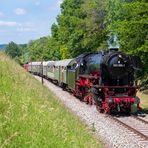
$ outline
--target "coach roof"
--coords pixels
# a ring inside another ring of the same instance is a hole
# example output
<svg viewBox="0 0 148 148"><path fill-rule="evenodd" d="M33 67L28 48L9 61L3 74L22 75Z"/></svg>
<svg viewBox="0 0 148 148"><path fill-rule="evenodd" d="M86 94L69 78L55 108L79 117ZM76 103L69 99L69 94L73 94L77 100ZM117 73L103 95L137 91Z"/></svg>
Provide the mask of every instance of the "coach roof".
<svg viewBox="0 0 148 148"><path fill-rule="evenodd" d="M55 63L55 61L48 61L47 64L47 66L53 66Z"/></svg>
<svg viewBox="0 0 148 148"><path fill-rule="evenodd" d="M66 60L57 61L55 62L55 66L61 66L65 67L69 65L73 60L74 62L74 59L64 59Z"/></svg>
<svg viewBox="0 0 148 148"><path fill-rule="evenodd" d="M41 64L41 62L31 62L27 65L30 65L37 66Z"/></svg>

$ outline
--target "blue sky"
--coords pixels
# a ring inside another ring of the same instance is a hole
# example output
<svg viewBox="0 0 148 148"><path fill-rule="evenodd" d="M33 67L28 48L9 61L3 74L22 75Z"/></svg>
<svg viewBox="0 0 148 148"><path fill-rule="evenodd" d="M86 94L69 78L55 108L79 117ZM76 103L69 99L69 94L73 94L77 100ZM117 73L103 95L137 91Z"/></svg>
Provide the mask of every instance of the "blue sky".
<svg viewBox="0 0 148 148"><path fill-rule="evenodd" d="M7 43L11 41L13 41L17 43L28 43L28 41L39 38L43 36L51 35L50 34L50 28L53 23L56 22L56 16L61 13L60 12L60 4L61 4L63 0L0 0L0 44Z"/></svg>

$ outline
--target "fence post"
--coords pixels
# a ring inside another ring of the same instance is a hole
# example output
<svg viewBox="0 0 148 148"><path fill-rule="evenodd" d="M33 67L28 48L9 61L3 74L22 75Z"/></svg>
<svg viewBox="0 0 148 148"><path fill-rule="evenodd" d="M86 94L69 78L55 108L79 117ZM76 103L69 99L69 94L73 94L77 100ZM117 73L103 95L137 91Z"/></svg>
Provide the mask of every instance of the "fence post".
<svg viewBox="0 0 148 148"><path fill-rule="evenodd" d="M42 86L44 82L43 79L43 59L42 62L42 77L41 75L42 79Z"/></svg>

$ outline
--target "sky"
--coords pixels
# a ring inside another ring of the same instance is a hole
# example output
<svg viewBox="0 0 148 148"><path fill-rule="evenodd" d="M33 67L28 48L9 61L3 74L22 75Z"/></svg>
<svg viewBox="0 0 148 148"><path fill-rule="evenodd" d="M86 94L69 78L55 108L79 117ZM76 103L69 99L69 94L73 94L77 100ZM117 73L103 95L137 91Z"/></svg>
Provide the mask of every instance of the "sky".
<svg viewBox="0 0 148 148"><path fill-rule="evenodd" d="M51 32L51 25L56 22L56 18L59 13L60 15L60 4L61 4L63 0L0 0L0 44L6 44L12 41L19 44L27 43L31 40L34 40L44 36L49 36Z"/></svg>

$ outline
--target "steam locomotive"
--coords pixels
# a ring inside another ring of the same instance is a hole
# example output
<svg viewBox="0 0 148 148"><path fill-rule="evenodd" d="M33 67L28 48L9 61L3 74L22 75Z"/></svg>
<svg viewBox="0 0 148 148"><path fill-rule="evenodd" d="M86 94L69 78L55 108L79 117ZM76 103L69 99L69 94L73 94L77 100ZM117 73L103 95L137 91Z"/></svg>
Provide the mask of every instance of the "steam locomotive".
<svg viewBox="0 0 148 148"><path fill-rule="evenodd" d="M136 81L136 72L140 69L141 65L141 61L138 57L130 56L122 52L117 49L111 49L109 50L103 50L97 53L85 53L73 59L69 59L58 61L36 62L31 62L25 65L25 69L32 73L43 77L52 81L60 86L65 90L72 92L76 97L88 104L95 104L98 110L103 113L103 112L107 113L116 112L131 112L131 106L135 104L139 110L140 99L136 95L136 93L139 88Z"/></svg>

